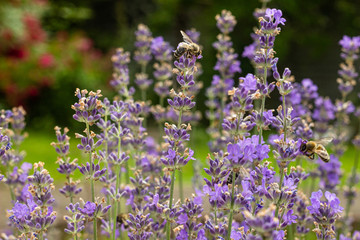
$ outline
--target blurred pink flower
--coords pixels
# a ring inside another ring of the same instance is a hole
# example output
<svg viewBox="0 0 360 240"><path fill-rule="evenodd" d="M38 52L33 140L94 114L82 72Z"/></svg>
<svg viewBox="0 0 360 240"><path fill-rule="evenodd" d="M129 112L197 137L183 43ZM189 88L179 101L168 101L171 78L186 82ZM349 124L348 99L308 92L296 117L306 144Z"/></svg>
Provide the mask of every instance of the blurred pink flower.
<svg viewBox="0 0 360 240"><path fill-rule="evenodd" d="M83 37L79 39L76 44L76 47L79 51L84 52L91 50L91 49L93 45L93 43L91 39L84 37Z"/></svg>
<svg viewBox="0 0 360 240"><path fill-rule="evenodd" d="M28 53L27 49L26 49L23 47L16 47L8 49L7 53L6 55L11 58L15 58L20 60L24 60L28 57Z"/></svg>
<svg viewBox="0 0 360 240"><path fill-rule="evenodd" d="M25 25L27 29L27 36L25 40L31 42L44 42L46 38L46 34L44 30L42 28L40 20L34 16L33 16L29 14L25 14L23 20Z"/></svg>
<svg viewBox="0 0 360 240"><path fill-rule="evenodd" d="M44 68L48 68L53 66L54 64L54 58L52 54L46 53L42 55L39 58L38 63L40 67Z"/></svg>

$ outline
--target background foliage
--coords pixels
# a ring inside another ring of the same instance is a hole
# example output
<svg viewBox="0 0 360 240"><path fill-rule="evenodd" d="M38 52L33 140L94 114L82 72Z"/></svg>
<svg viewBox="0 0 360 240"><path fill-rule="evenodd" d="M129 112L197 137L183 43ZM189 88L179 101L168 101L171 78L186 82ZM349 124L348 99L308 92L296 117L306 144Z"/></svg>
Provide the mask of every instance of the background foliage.
<svg viewBox="0 0 360 240"><path fill-rule="evenodd" d="M0 53L1 103L5 108L23 103L28 111L29 123L32 128L51 129L53 125L72 125L70 105L73 101L73 94L75 87L92 89L99 88L108 92L108 81L111 76L109 55L114 52L114 48L121 46L130 51L134 50L134 32L138 23L148 24L155 37L161 35L173 45L180 39L179 30L194 27L202 33L200 42L203 46L206 57L202 62L205 70L200 80L204 82L205 89L211 83L215 61L215 51L212 46L218 32L216 28L214 16L223 9L231 10L237 19L238 23L232 36L235 50L241 56L244 46L251 43L250 35L257 23L252 14L253 10L261 5L258 1L236 0L223 1L209 0L152 0L118 0L54 0L50 1L30 0L9 0L0 2L1 42ZM277 0L271 2L268 6L282 9L287 19L287 28L277 40L277 56L281 58L286 65L279 68L289 67L298 81L308 77L320 86L319 94L338 97L335 80L337 76L340 49L338 42L342 35L357 35L360 31L360 6L356 0L297 0L293 1ZM243 73L252 72L252 68L248 60L240 57ZM34 33L34 29L40 33L33 35L41 38L35 41L30 41L25 37L27 32ZM204 95L200 93L201 97L198 102L198 109L204 110ZM32 16L32 25L27 24L23 16ZM10 40L4 31L10 29L14 33ZM45 66L38 68L41 57ZM9 56L9 48L17 58ZM135 70L133 65L130 70Z"/></svg>

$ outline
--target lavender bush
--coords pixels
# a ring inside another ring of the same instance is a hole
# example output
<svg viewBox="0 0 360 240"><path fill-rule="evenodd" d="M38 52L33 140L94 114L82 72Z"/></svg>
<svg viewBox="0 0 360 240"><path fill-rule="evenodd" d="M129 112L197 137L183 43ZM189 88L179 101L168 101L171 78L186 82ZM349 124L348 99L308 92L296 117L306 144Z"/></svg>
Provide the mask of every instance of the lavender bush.
<svg viewBox="0 0 360 240"><path fill-rule="evenodd" d="M75 111L73 118L84 126L84 131L74 135L80 140L77 147L83 154L83 159L73 159L70 154L69 129L55 126L56 142L51 143L58 155L58 172L64 175L64 185L56 183L60 193L68 199L65 209L57 209L58 213L67 212L58 218L54 208L56 201L53 195L55 183L41 161L32 165L24 161L25 154L20 149L25 136L25 111L20 107L0 112L0 155L2 163L0 181L8 187L12 205L7 206L8 229L1 235L1 239L50 239L55 220L65 222L61 230L67 234L69 239L228 239L321 239L360 239L351 209L356 199L356 189L360 179L358 172L360 137L351 135L350 113L359 118L360 112L351 101L350 97L358 80L357 63L360 45L360 37L344 36L340 41L342 61L337 81L342 98L334 101L319 94L317 87L310 78L297 82L289 69L279 70L277 66L282 60L275 57L276 40L287 22L280 9L267 8L268 1L262 1L262 7L253 14L259 21L259 26L251 36L254 41L241 55L250 59L254 67L254 73L241 73L240 62L230 37L237 21L230 11L224 10L215 19L220 33L213 45L217 52L212 85L206 90L210 141L206 167L201 172L199 160L195 158L196 144L191 144L193 128L201 117L196 109L195 95L199 93L203 85L197 80L203 70L200 59L212 57L199 44L200 33L193 29L185 31L190 40L181 38L175 49L161 37L153 37L149 28L141 23L135 33L136 37L134 58L141 70L132 75L128 66L132 58L129 52L119 47L112 58L114 73L110 83L116 95L113 99L103 98L100 90L92 91L76 89L75 94L77 100L71 107ZM341 171L341 161L350 141L356 147L352 171L349 175ZM193 188L187 187L190 182L182 179L182 171L190 161L194 167ZM266 100L276 88L280 95L279 108L266 109ZM153 120L159 125L158 135L149 136L146 122ZM153 83L155 79L154 90L159 97L155 105L145 98ZM329 147L315 141L325 137L333 138ZM140 90L141 99L134 98L136 89ZM348 181L341 185L342 177ZM267 129L271 134L264 134Z"/></svg>

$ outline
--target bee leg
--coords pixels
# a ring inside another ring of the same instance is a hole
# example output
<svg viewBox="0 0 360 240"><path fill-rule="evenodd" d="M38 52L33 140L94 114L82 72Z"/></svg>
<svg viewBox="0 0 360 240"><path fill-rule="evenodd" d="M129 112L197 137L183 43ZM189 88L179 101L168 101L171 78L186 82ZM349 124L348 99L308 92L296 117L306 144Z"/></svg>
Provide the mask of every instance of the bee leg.
<svg viewBox="0 0 360 240"><path fill-rule="evenodd" d="M315 155L316 154L312 153L308 156L311 160L314 160Z"/></svg>

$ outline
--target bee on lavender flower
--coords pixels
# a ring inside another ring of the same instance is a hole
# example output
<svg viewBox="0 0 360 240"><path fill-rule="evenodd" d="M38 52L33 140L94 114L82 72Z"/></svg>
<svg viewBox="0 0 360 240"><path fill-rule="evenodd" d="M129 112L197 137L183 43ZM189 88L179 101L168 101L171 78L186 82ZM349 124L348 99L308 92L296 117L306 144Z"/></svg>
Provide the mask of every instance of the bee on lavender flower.
<svg viewBox="0 0 360 240"><path fill-rule="evenodd" d="M191 56L195 56L198 57L202 52L200 48L200 46L193 42L190 38L185 32L181 31L180 31L182 35L183 39L183 42L180 42L177 47L177 48L174 52L174 56L177 60L178 59L183 55L186 53L186 57L189 58L191 58Z"/></svg>
<svg viewBox="0 0 360 240"><path fill-rule="evenodd" d="M306 156L313 160L315 156L316 153L320 158L322 160L325 162L329 162L330 158L329 154L324 146L325 145L329 143L334 139L332 138L324 138L324 139L317 141L303 141L300 147L300 151Z"/></svg>
<svg viewBox="0 0 360 240"><path fill-rule="evenodd" d="M235 174L235 182L236 180L239 176L239 172L235 172L231 171L227 179L226 184L229 185L233 183L233 174Z"/></svg>
<svg viewBox="0 0 360 240"><path fill-rule="evenodd" d="M121 214L117 215L116 221L121 225L123 224L123 225L126 230L129 226L128 222L126 221L129 219L129 215L126 213L119 213Z"/></svg>

